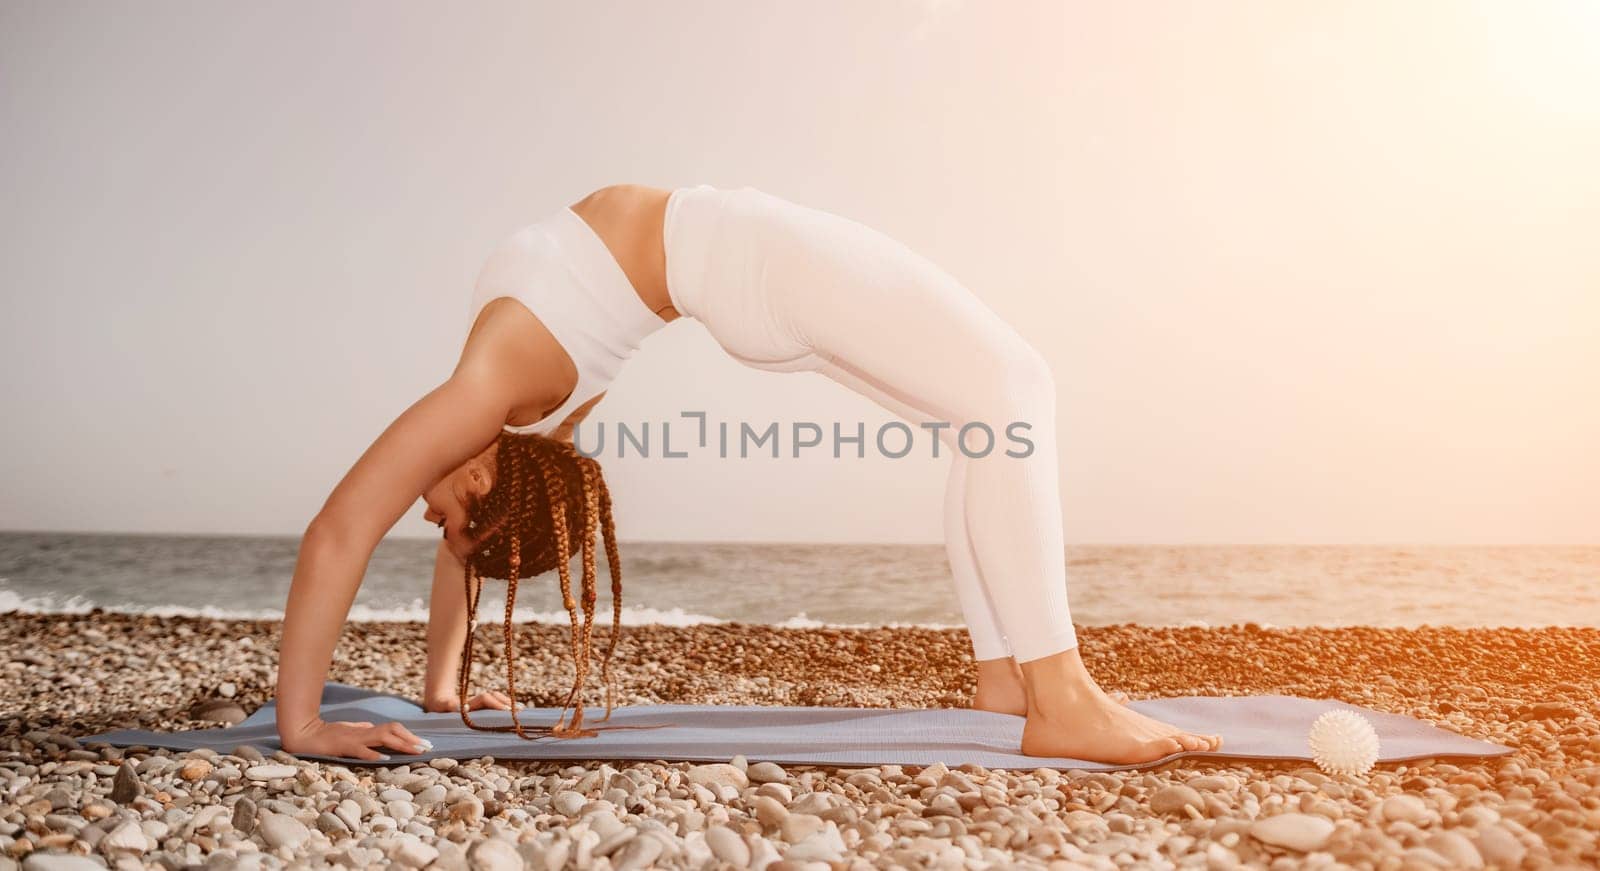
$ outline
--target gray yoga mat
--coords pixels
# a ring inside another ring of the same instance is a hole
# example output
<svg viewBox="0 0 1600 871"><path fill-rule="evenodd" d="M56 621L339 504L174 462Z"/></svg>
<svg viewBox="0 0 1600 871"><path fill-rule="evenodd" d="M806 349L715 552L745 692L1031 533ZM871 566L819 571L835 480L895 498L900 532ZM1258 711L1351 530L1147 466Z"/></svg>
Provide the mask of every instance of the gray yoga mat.
<svg viewBox="0 0 1600 871"><path fill-rule="evenodd" d="M391 764L443 757L521 759L725 761L740 753L751 761L842 766L959 764L974 763L988 768L1117 770L1152 766L1181 757L1311 760L1306 735L1314 719L1330 709L1357 711L1374 725L1380 740L1381 763L1431 757L1493 757L1512 753L1509 747L1469 738L1409 717L1370 710L1334 700L1315 700L1289 696L1179 697L1132 701L1137 711L1194 732L1224 736L1224 749L1218 752L1183 752L1141 765L1113 765L1069 759L1025 756L1019 752L1023 718L969 709L899 709L678 705L616 707L607 725L661 727L604 731L592 738L524 740L511 733L478 732L465 726L457 713L425 713L414 700L337 683L327 683L321 705L322 719L381 722L398 720L434 746L424 754L391 754ZM280 749L271 702L237 725L227 728L168 733L126 729L81 739L118 745L227 751L246 743L268 752ZM541 708L521 710L522 724L554 724L558 710ZM480 725L510 725L509 712L477 711L471 717ZM302 758L356 765L384 763L305 754ZM605 711L586 709L585 722L589 725Z"/></svg>

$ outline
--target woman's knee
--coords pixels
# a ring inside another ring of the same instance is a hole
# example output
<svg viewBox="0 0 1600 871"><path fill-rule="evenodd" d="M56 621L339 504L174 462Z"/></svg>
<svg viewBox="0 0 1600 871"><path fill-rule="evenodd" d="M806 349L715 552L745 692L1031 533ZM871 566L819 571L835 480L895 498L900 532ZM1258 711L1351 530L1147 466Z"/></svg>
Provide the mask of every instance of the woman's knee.
<svg viewBox="0 0 1600 871"><path fill-rule="evenodd" d="M1016 391L1028 396L1047 397L1053 402L1056 394L1056 384L1052 370L1047 359L1033 345L1022 342L1014 351L1007 368L1008 381Z"/></svg>
<svg viewBox="0 0 1600 871"><path fill-rule="evenodd" d="M980 403L985 413L978 416L989 418L1005 417L1005 420L985 420L991 425L1003 426L1033 416L1044 415L1053 419L1056 399L1056 383L1049 363L1039 351L1029 344L1019 339L994 352L986 362L987 380ZM1026 421L1036 426L1040 423L1030 419Z"/></svg>

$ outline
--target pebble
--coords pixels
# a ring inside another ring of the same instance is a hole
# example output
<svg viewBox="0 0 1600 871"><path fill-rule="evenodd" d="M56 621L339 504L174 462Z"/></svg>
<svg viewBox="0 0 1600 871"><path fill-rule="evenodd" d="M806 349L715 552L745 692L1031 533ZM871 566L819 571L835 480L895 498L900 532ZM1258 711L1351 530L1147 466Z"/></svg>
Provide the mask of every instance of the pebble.
<svg viewBox="0 0 1600 871"><path fill-rule="evenodd" d="M770 828L780 826L789 815L789 811L775 798L765 795L757 795L751 803L758 820L763 826Z"/></svg>
<svg viewBox="0 0 1600 871"><path fill-rule="evenodd" d="M343 799L332 811L347 827L352 832L361 829L362 809L358 803L349 799Z"/></svg>
<svg viewBox="0 0 1600 871"><path fill-rule="evenodd" d="M783 855L784 859L790 861L809 861L832 862L841 860L846 847L842 840L837 828L830 822L825 829L807 837L790 847Z"/></svg>
<svg viewBox="0 0 1600 871"><path fill-rule="evenodd" d="M247 715L243 708L234 702L222 699L213 699L199 704L192 708L190 713L191 719L210 722L218 722L228 725L236 725L246 719Z"/></svg>
<svg viewBox="0 0 1600 871"><path fill-rule="evenodd" d="M1193 807L1198 810L1205 807L1204 800L1196 789L1186 785L1171 785L1156 791L1150 800L1151 810L1158 814L1174 814L1183 815L1185 807Z"/></svg>
<svg viewBox="0 0 1600 871"><path fill-rule="evenodd" d="M449 808L448 815L449 820L460 822L468 826L476 825L483 819L485 808L483 802L475 797L467 797L458 801Z"/></svg>
<svg viewBox="0 0 1600 871"><path fill-rule="evenodd" d="M22 871L105 871L105 866L86 857L61 853L31 853L24 859L21 865ZM0 862L7 861L0 858Z"/></svg>
<svg viewBox="0 0 1600 871"><path fill-rule="evenodd" d="M1418 865L1435 868L1451 868L1449 860L1434 851L1424 847L1411 847L1404 850L1401 854L1407 865L1413 867Z"/></svg>
<svg viewBox="0 0 1600 871"><path fill-rule="evenodd" d="M760 835L752 835L748 841L751 855L749 867L753 869L765 869L781 859L775 846L767 839Z"/></svg>
<svg viewBox="0 0 1600 871"><path fill-rule="evenodd" d="M84 805L79 813L87 820L92 821L102 819L108 816L112 813L112 808L105 804L98 802L89 802Z"/></svg>
<svg viewBox="0 0 1600 871"><path fill-rule="evenodd" d="M791 843L797 843L824 829L827 823L819 817L811 814L799 813L790 813L781 821L781 828L784 839Z"/></svg>
<svg viewBox="0 0 1600 871"><path fill-rule="evenodd" d="M1499 868L1516 868L1521 866L1527 853L1526 847L1510 832L1498 825L1488 825L1478 829L1476 833L1476 848L1481 857L1487 864Z"/></svg>
<svg viewBox="0 0 1600 871"><path fill-rule="evenodd" d="M249 779L259 781L267 781L291 778L295 777L297 770L293 765L271 764L263 764L249 767L245 769L244 774Z"/></svg>
<svg viewBox="0 0 1600 871"><path fill-rule="evenodd" d="M351 826L333 812L324 812L319 814L316 820L317 829L330 836L346 834L352 831Z"/></svg>
<svg viewBox="0 0 1600 871"><path fill-rule="evenodd" d="M525 862L512 844L497 838L489 838L474 845L467 853L472 871L522 871Z"/></svg>
<svg viewBox="0 0 1600 871"><path fill-rule="evenodd" d="M259 832L264 841L271 847L287 847L292 850L305 843L311 834L305 825L293 817L286 814L276 813L267 813L258 822Z"/></svg>
<svg viewBox="0 0 1600 871"><path fill-rule="evenodd" d="M691 767L686 773L688 781L704 786L719 784L741 789L749 785L749 779L745 772L730 763L713 763Z"/></svg>
<svg viewBox="0 0 1600 871"><path fill-rule="evenodd" d="M210 831L220 828L220 822L230 819L233 809L221 804L204 807L197 811L183 827L183 834L187 836L199 831Z"/></svg>
<svg viewBox="0 0 1600 871"><path fill-rule="evenodd" d="M1381 812L1383 819L1391 821L1401 821L1417 824L1427 819L1429 813L1427 808L1420 798L1412 795L1397 795L1386 798L1381 806Z"/></svg>
<svg viewBox="0 0 1600 871"><path fill-rule="evenodd" d="M764 783L781 782L787 779L788 775L784 768L773 762L758 762L749 766L747 773L748 781L755 783Z"/></svg>
<svg viewBox="0 0 1600 871"><path fill-rule="evenodd" d="M117 769L109 796L110 800L118 804L126 805L130 803L141 794L142 784L132 764L125 760Z"/></svg>
<svg viewBox="0 0 1600 871"><path fill-rule="evenodd" d="M1196 790L1207 791L1220 791L1231 792L1238 789L1238 782L1236 778L1212 775L1205 775L1188 780L1186 785Z"/></svg>
<svg viewBox="0 0 1600 871"><path fill-rule="evenodd" d="M658 838L647 836L630 838L613 859L613 868L617 871L636 871L650 866L662 853L664 848L662 843Z"/></svg>
<svg viewBox="0 0 1600 871"><path fill-rule="evenodd" d="M131 821L121 825L104 835L98 843L98 849L108 854L127 852L142 854L150 848L150 843L139 823Z"/></svg>
<svg viewBox="0 0 1600 871"><path fill-rule="evenodd" d="M414 801L419 806L426 806L443 802L447 796L447 790L441 785L435 784L425 788L416 795Z"/></svg>
<svg viewBox="0 0 1600 871"><path fill-rule="evenodd" d="M556 793L551 802L552 806L557 812L569 817L576 816L581 809L588 801L586 797L579 793L567 790Z"/></svg>
<svg viewBox="0 0 1600 871"><path fill-rule="evenodd" d="M1249 827L1249 835L1264 843L1304 852L1319 850L1328 840L1335 830L1334 824L1324 817L1300 813L1285 813L1256 821Z"/></svg>
<svg viewBox="0 0 1600 871"><path fill-rule="evenodd" d="M1450 867L1465 869L1476 869L1484 867L1484 861L1478 850L1470 840L1460 833L1453 831L1443 831L1432 835L1422 845L1446 859Z"/></svg>
<svg viewBox="0 0 1600 871"><path fill-rule="evenodd" d="M793 789L786 783L765 783L756 788L756 794L771 797L785 806L793 801Z"/></svg>
<svg viewBox="0 0 1600 871"><path fill-rule="evenodd" d="M750 849L741 836L726 826L712 826L705 831L705 842L715 857L738 868L748 867L750 860Z"/></svg>
<svg viewBox="0 0 1600 871"><path fill-rule="evenodd" d="M411 838L407 838L401 841L389 858L396 864L410 868L424 868L434 861L439 855L439 850L433 846Z"/></svg>
<svg viewBox="0 0 1600 871"><path fill-rule="evenodd" d="M241 797L234 806L234 810L231 820L231 824L234 829L247 836L251 834L256 830L259 820L257 805L250 798Z"/></svg>

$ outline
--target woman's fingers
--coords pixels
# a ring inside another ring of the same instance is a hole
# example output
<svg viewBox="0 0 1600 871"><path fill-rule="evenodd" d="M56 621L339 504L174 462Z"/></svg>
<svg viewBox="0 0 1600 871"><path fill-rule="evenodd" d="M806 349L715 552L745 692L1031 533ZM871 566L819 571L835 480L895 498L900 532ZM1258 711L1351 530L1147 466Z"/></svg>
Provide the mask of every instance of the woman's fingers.
<svg viewBox="0 0 1600 871"><path fill-rule="evenodd" d="M368 761L377 761L387 759L386 749L407 754L420 754L432 749L431 742L417 735L401 723L392 721L378 725L363 721L330 723L324 726L327 745L340 756Z"/></svg>
<svg viewBox="0 0 1600 871"><path fill-rule="evenodd" d="M341 756L369 761L378 761L388 759L387 755L381 753L368 747L358 742L353 748L340 753Z"/></svg>
<svg viewBox="0 0 1600 871"><path fill-rule="evenodd" d="M498 691L488 691L477 695L468 700L467 706L469 711L483 709L510 710L510 699L508 695Z"/></svg>
<svg viewBox="0 0 1600 871"><path fill-rule="evenodd" d="M368 746L377 745L404 753L412 754L425 752L433 747L430 742L416 735L399 722L389 722L368 731L363 740Z"/></svg>

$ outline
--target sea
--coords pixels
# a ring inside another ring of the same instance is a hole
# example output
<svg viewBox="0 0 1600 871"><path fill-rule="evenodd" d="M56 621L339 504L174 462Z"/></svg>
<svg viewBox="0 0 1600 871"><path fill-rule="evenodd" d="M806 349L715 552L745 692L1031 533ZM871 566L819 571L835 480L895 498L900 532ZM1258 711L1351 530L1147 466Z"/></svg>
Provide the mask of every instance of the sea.
<svg viewBox="0 0 1600 871"><path fill-rule="evenodd" d="M1065 555L1071 615L1079 625L1219 626L1248 623L1266 626L1600 626L1600 547L1318 546L1118 546L1070 546ZM789 627L962 626L962 620L943 547L936 544L828 544L622 541L624 625L741 622ZM0 613L84 613L93 609L158 616L281 618L300 543L299 538L0 532ZM383 540L370 561L349 619L360 621L425 621L436 539ZM520 584L515 611L521 621L567 622L554 572ZM480 620L497 623L504 614L503 582L491 581L480 602ZM610 584L602 556L598 623L611 621Z"/></svg>

